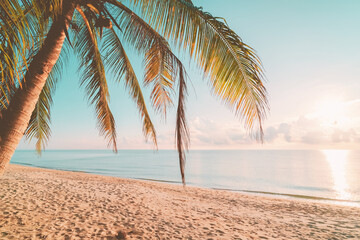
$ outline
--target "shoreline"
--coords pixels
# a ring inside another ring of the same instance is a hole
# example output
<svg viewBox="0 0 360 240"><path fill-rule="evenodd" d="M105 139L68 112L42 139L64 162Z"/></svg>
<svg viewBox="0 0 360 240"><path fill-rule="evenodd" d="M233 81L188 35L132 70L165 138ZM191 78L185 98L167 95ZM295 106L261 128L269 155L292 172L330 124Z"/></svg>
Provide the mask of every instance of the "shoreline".
<svg viewBox="0 0 360 240"><path fill-rule="evenodd" d="M208 187L199 186L192 184L188 184L185 186L189 187L188 186L206 189L219 190L234 192L241 193L256 195L271 197L285 199L293 199L314 201L322 203L326 203L338 205L342 205L356 207L360 207L360 201L331 198L327 197L323 197L308 195L295 194L263 191L257 190L235 189ZM16 165L28 167L61 171L79 173L83 173L100 176L115 177L115 178L126 179L138 180L154 182L165 183L177 185L182 185L181 181L174 181L157 179L143 178L126 178L108 175L104 175L85 171L80 171L72 170L57 168L50 168L24 163L12 163L12 165Z"/></svg>
<svg viewBox="0 0 360 240"><path fill-rule="evenodd" d="M124 233L127 239L289 239L329 239L334 237L339 239L360 238L360 208L298 199L287 199L219 190L214 190L190 186L184 188L178 185L97 175L80 172L54 170L10 164L0 181L1 185L0 194L0 239L7 239L107 239L122 239L119 233Z"/></svg>
<svg viewBox="0 0 360 240"><path fill-rule="evenodd" d="M262 196L278 198L285 199L298 199L307 200L316 202L332 204L349 206L358 207L360 208L360 201L352 200L337 199L333 198L322 197L307 195L296 194L286 193L270 192L266 191L246 190L231 189L225 188L207 187L197 186L192 184L188 186L206 189L225 191L233 192L243 194L251 194L257 196ZM130 178L128 179L141 180L153 182L167 183L172 184L181 185L181 182L162 180L143 178ZM93 173L87 172L83 172L86 173L91 174ZM99 176L105 176L104 174ZM44 169L49 169L48 167Z"/></svg>

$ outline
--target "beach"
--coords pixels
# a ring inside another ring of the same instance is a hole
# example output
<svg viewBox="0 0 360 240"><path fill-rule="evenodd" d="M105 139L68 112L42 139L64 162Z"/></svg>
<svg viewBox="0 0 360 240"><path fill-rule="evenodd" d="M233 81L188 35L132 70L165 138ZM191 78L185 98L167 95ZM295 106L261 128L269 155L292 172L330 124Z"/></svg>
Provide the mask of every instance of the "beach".
<svg viewBox="0 0 360 240"><path fill-rule="evenodd" d="M360 208L326 203L320 201L261 196L234 192L181 186L170 184L102 176L78 172L62 171L29 167L11 164L0 180L0 239L352 239L360 239Z"/></svg>

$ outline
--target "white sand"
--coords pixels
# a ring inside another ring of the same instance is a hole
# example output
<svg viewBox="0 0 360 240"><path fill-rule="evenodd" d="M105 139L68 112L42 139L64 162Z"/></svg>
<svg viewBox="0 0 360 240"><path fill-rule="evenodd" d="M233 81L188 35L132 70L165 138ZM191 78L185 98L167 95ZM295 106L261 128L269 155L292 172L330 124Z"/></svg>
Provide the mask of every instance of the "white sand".
<svg viewBox="0 0 360 240"><path fill-rule="evenodd" d="M231 192L188 187L184 190L181 186L167 184L100 176L82 173L69 172L10 165L6 172L0 180L0 239L124 239L121 233L126 233L126 239L351 239L360 239L360 208L327 204L313 201L283 199L249 195Z"/></svg>

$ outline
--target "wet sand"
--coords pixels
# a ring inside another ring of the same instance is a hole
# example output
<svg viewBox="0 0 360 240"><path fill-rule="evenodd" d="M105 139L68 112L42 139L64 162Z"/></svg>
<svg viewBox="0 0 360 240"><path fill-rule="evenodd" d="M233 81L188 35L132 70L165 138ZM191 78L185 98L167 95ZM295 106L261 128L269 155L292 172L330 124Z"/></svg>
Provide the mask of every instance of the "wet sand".
<svg viewBox="0 0 360 240"><path fill-rule="evenodd" d="M10 165L5 173L0 179L0 239L360 239L360 207L354 207L323 203L318 201L275 198L216 190L180 186L162 183L117 178L74 172L52 170L14 165Z"/></svg>

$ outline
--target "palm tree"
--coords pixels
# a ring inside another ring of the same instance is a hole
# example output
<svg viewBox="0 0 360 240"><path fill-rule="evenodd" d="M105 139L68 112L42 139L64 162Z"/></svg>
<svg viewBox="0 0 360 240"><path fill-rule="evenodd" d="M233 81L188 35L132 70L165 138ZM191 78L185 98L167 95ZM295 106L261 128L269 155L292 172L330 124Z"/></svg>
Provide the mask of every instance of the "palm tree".
<svg viewBox="0 0 360 240"><path fill-rule="evenodd" d="M95 107L100 132L108 141L110 146L117 152L115 121L108 105L109 95L105 70L112 72L118 82L125 81L130 95L137 104L143 124L143 131L146 138L150 138L156 146L156 132L149 116L141 90L141 86L124 49L123 42L131 45L144 59L145 68L144 85L152 87L151 102L156 111L165 115L168 107L173 104L172 93L177 86L178 90L176 128L175 135L179 158L182 180L184 184L185 151L188 147L189 136L185 115L185 104L187 75L183 65L170 48L169 42L180 49L187 51L204 73L204 77L210 82L214 94L231 107L243 120L245 127L261 139L262 135L262 122L268 109L266 91L262 82L263 75L260 61L251 47L245 44L235 32L231 30L223 19L215 17L196 6L189 0L126 0L127 5L119 0L10 0L0 3L0 51L0 69L1 73L0 94L0 172L4 171L23 135L37 139L36 147L39 152L46 144L50 135L50 109L53 91L60 76L63 56L72 51L76 52L79 58L82 73L81 84L86 90L90 101Z"/></svg>

